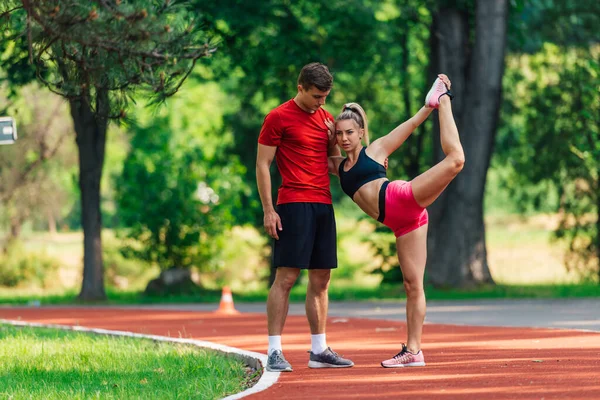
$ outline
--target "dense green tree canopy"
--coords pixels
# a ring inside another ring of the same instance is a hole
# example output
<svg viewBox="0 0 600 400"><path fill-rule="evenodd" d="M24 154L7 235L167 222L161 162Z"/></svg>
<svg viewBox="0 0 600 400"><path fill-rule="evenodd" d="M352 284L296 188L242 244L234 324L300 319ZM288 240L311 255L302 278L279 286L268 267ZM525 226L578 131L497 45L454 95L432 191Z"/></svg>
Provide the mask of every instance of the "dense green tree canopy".
<svg viewBox="0 0 600 400"><path fill-rule="evenodd" d="M14 85L23 84L34 76L51 90L68 100L74 125L79 153L79 185L81 193L81 217L84 234L84 274L80 297L86 300L105 299L101 233L102 219L100 208L100 184L103 170L108 122L110 118L120 118L126 115L125 105L136 90L142 90L155 101L161 101L177 92L199 59L210 55L213 49L206 38L205 32L186 7L186 2L143 0L122 1L115 0L82 1L78 0L9 0L0 5L0 21L4 34L0 39L0 45L7 49L0 61L0 67L9 74L4 78Z"/></svg>

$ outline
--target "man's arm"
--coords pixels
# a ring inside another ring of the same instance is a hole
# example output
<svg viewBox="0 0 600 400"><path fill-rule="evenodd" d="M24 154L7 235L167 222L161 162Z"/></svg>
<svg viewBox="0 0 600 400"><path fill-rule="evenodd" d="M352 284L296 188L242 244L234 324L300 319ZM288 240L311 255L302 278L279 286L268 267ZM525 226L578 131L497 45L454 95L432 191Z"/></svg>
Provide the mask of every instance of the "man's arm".
<svg viewBox="0 0 600 400"><path fill-rule="evenodd" d="M271 187L270 166L275 156L277 147L263 145L259 143L258 146L256 168L257 185L264 213L264 226L268 235L278 240L279 238L277 232L283 229L280 218L274 208L271 193Z"/></svg>

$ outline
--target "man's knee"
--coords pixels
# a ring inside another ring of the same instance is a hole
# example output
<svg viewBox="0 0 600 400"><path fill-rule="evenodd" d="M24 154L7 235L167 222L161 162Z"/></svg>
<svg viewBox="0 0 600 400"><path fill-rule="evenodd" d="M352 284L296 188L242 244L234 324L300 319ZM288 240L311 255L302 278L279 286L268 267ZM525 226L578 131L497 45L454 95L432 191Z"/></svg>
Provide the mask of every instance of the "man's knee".
<svg viewBox="0 0 600 400"><path fill-rule="evenodd" d="M281 267L276 270L276 276L275 280L273 284L277 286L281 289L286 291L290 291L299 275L300 271L299 269L289 268L283 268Z"/></svg>
<svg viewBox="0 0 600 400"><path fill-rule="evenodd" d="M309 278L310 284L313 290L319 291L323 291L327 290L329 285L330 279L330 270L309 270Z"/></svg>

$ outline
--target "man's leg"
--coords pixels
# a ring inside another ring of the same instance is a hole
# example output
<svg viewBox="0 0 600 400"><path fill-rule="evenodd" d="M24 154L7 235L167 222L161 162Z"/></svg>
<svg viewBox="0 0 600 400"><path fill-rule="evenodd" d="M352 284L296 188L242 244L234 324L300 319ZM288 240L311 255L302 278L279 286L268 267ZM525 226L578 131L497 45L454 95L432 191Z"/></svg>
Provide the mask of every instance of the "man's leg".
<svg viewBox="0 0 600 400"><path fill-rule="evenodd" d="M291 372L292 368L283 355L281 340L281 336L287 316L289 307L289 293L301 270L295 268L279 267L276 271L276 276L273 284L270 289L267 302L268 330L269 338L268 357L266 369L269 371L280 372Z"/></svg>
<svg viewBox="0 0 600 400"><path fill-rule="evenodd" d="M294 284L301 270L297 268L278 267L276 271L276 276L273 284L270 289L267 302L268 330L269 336L281 336L287 316L289 307L289 297L290 291Z"/></svg>
<svg viewBox="0 0 600 400"><path fill-rule="evenodd" d="M319 354L327 349L325 334L326 332L326 321L328 310L328 290L330 279L330 270L309 270L309 281L307 289L305 308L312 336L311 338L312 348L312 353Z"/></svg>
<svg viewBox="0 0 600 400"><path fill-rule="evenodd" d="M309 270L309 280L306 299L306 313L309 323L311 331L311 349L308 367L313 368L337 368L352 367L354 364L350 359L345 359L333 351L327 346L326 339L326 323L328 308L328 290L330 279L330 270Z"/></svg>
<svg viewBox="0 0 600 400"><path fill-rule="evenodd" d="M332 205L320 204L315 206L318 218L313 250L310 265L317 268L309 270L309 280L305 305L307 316L311 331L311 349L308 367L313 368L331 368L350 367L354 365L352 361L343 358L328 347L326 341L326 322L328 310L328 291L331 272L331 268L337 268L336 231L334 212Z"/></svg>

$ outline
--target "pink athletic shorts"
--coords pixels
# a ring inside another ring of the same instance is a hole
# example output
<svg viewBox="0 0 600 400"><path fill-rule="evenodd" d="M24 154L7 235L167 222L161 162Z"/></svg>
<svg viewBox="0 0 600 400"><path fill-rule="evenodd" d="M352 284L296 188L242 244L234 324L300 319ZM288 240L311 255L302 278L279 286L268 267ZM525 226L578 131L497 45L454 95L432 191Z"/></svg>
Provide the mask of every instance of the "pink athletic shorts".
<svg viewBox="0 0 600 400"><path fill-rule="evenodd" d="M428 214L426 209L418 205L414 197L412 189L412 183L409 181L396 180L391 182L387 181L383 183L380 190L379 197L379 203L380 215L378 220L393 230L396 237L404 235L428 223Z"/></svg>

